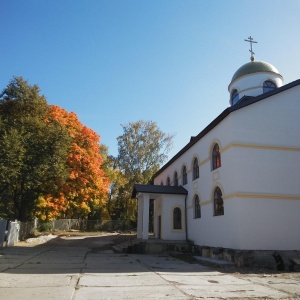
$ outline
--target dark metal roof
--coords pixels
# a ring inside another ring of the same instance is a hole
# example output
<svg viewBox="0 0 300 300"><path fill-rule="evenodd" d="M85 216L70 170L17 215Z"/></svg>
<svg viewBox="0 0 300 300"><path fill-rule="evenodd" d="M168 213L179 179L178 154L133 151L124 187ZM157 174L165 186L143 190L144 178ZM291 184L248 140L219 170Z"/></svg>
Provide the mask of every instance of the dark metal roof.
<svg viewBox="0 0 300 300"><path fill-rule="evenodd" d="M277 94L294 87L300 85L300 79L292 82L274 90L260 95L255 97L243 97L239 102L232 106L227 108L217 117L195 137L191 138L190 142L183 148L172 158L159 170L153 175L153 179L166 169L170 165L182 155L208 133L215 127L232 112L243 108L247 106L263 100L267 98Z"/></svg>
<svg viewBox="0 0 300 300"><path fill-rule="evenodd" d="M135 184L134 187L132 194L132 198L136 198L136 196L138 193L142 193L161 194L169 194L186 195L188 194L187 190L181 186L173 186L153 185L147 185Z"/></svg>

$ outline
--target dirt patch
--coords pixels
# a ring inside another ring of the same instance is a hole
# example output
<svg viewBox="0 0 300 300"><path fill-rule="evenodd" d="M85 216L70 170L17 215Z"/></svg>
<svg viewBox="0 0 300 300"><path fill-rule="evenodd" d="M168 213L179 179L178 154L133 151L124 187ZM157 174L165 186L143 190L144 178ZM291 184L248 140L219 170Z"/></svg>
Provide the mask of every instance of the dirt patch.
<svg viewBox="0 0 300 300"><path fill-rule="evenodd" d="M107 244L118 244L130 242L131 239L135 238L135 234L113 233L86 232L75 232L57 232L49 234L41 235L16 243L15 244L16 247L32 247L45 244L67 246L71 244L72 245L76 243L81 244L79 243L84 239L86 242L87 240L99 237L101 241ZM76 242L76 238L81 239Z"/></svg>

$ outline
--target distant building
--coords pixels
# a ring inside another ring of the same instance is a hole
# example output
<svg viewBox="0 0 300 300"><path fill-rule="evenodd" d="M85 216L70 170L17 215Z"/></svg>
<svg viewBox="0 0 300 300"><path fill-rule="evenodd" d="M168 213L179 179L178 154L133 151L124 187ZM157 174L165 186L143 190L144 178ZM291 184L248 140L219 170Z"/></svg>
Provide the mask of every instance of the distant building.
<svg viewBox="0 0 300 300"><path fill-rule="evenodd" d="M154 175L154 185L136 185L133 194L138 200L138 238L148 239L149 200L154 198L154 225L155 237L165 240L192 240L196 245L203 246L255 250L300 250L300 83L300 79L284 86L282 77L274 66L266 62L255 61L253 56L251 61L238 69L233 76L228 88L230 95L230 106L226 109L195 137Z"/></svg>

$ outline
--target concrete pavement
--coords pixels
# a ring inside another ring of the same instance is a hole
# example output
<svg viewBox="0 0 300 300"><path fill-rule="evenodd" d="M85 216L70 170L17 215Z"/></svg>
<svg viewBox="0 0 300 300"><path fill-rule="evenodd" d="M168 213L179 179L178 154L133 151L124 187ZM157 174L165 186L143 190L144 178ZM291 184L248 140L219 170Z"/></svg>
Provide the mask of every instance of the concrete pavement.
<svg viewBox="0 0 300 300"><path fill-rule="evenodd" d="M0 299L11 300L41 300L55 299L59 300L142 299L271 299L300 299L299 273L277 274L226 272L197 264L190 264L168 256L162 256L114 254L111 249L112 242L108 237L99 236L97 237L70 237L60 238L50 243L33 247L13 247L0 250Z"/></svg>

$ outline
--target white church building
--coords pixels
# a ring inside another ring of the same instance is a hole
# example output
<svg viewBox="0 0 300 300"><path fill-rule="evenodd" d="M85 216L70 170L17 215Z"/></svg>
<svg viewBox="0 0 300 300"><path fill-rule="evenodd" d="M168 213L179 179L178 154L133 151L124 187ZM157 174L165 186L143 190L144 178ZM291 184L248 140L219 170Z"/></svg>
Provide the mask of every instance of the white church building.
<svg viewBox="0 0 300 300"><path fill-rule="evenodd" d="M251 42L251 61L239 68L234 74L228 87L230 106L219 115L171 159L153 176L154 185L135 185L133 195L138 200L138 217L137 238L148 240L149 222L149 206L150 200L154 202L154 234L157 239L168 240L188 240L199 246L218 247L245 250L300 250L300 79L283 86L283 77L275 67L269 63L255 60Z"/></svg>

